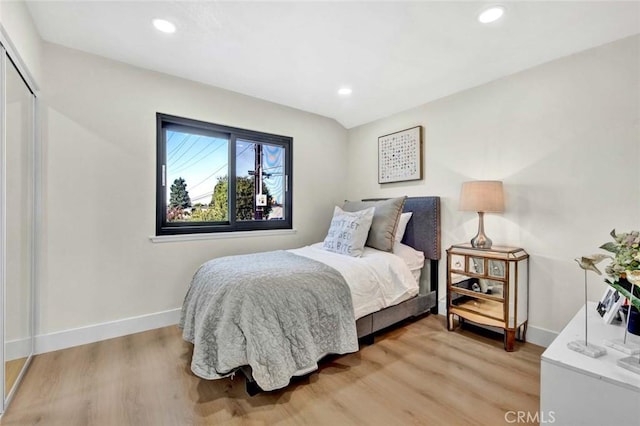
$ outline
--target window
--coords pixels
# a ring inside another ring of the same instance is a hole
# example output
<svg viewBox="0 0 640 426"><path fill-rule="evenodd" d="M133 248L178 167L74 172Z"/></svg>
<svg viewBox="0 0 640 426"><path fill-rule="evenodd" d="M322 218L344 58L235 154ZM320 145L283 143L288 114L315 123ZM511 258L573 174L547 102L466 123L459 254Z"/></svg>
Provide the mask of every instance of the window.
<svg viewBox="0 0 640 426"><path fill-rule="evenodd" d="M156 235L164 235L292 228L292 138L230 127L157 113L157 194Z"/></svg>

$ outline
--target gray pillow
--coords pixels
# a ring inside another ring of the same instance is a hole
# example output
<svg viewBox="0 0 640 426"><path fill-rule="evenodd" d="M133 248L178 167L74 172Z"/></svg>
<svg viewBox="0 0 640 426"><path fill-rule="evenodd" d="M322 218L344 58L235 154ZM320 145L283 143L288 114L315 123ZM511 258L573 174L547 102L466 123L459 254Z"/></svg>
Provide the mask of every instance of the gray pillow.
<svg viewBox="0 0 640 426"><path fill-rule="evenodd" d="M371 207L375 207L373 219L366 243L367 246L383 251L391 252L393 249L395 235L398 223L406 198L406 196L377 201L346 201L343 207L344 210L351 212L362 210Z"/></svg>
<svg viewBox="0 0 640 426"><path fill-rule="evenodd" d="M323 243L323 249L337 253L356 257L360 257L363 252L366 239L369 232L374 214L374 207L368 208L361 211L353 212L346 212L336 206L334 212L329 231Z"/></svg>

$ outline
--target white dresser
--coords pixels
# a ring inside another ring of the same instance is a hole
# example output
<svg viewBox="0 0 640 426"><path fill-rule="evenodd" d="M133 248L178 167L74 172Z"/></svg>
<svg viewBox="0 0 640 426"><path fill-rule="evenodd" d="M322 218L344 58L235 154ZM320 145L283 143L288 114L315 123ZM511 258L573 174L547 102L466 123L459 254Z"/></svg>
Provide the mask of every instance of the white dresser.
<svg viewBox="0 0 640 426"><path fill-rule="evenodd" d="M567 343L574 340L584 340L584 305L582 308L541 356L541 413L545 419L554 420L547 422L556 425L582 426L623 425L639 426L640 390L640 375L624 369L616 365L616 360L629 356L606 346L607 354L599 358L594 359L571 350L567 348ZM595 303L588 302L589 342L603 347L605 339L623 338L624 329L622 325L606 325L595 311ZM639 336L629 335L636 342L640 341Z"/></svg>

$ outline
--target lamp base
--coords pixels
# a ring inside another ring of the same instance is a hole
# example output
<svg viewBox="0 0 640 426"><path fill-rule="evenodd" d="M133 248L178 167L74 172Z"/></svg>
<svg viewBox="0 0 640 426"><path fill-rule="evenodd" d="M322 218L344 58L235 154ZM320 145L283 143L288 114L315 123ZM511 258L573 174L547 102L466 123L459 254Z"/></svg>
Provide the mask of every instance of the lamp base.
<svg viewBox="0 0 640 426"><path fill-rule="evenodd" d="M487 237L487 236L483 234L484 235L477 235L473 238L472 238L470 242L472 247L476 248L485 249L490 249L492 245L492 240Z"/></svg>
<svg viewBox="0 0 640 426"><path fill-rule="evenodd" d="M475 237L471 239L470 243L472 247L476 248L485 249L490 249L492 245L492 240L484 234L484 222L483 218L484 216L484 212L478 212L479 220L479 224L478 231Z"/></svg>
<svg viewBox="0 0 640 426"><path fill-rule="evenodd" d="M585 344L585 341L575 340L577 341L572 341L567 344L567 347L570 349L583 354L592 358L597 358L606 354L607 353L606 349L600 346L592 344Z"/></svg>

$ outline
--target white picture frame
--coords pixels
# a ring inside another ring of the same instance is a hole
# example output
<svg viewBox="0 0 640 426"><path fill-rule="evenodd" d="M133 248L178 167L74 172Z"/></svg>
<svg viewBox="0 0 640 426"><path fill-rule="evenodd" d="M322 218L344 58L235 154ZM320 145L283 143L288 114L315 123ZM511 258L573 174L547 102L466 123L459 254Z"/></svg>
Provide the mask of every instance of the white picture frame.
<svg viewBox="0 0 640 426"><path fill-rule="evenodd" d="M408 129L382 136L378 138L378 184L405 181L418 180L422 180L422 126L417 126Z"/></svg>
<svg viewBox="0 0 640 426"><path fill-rule="evenodd" d="M616 317L617 313L623 305L625 298L613 288L608 286L596 307L597 312L602 318L604 323L611 324Z"/></svg>

